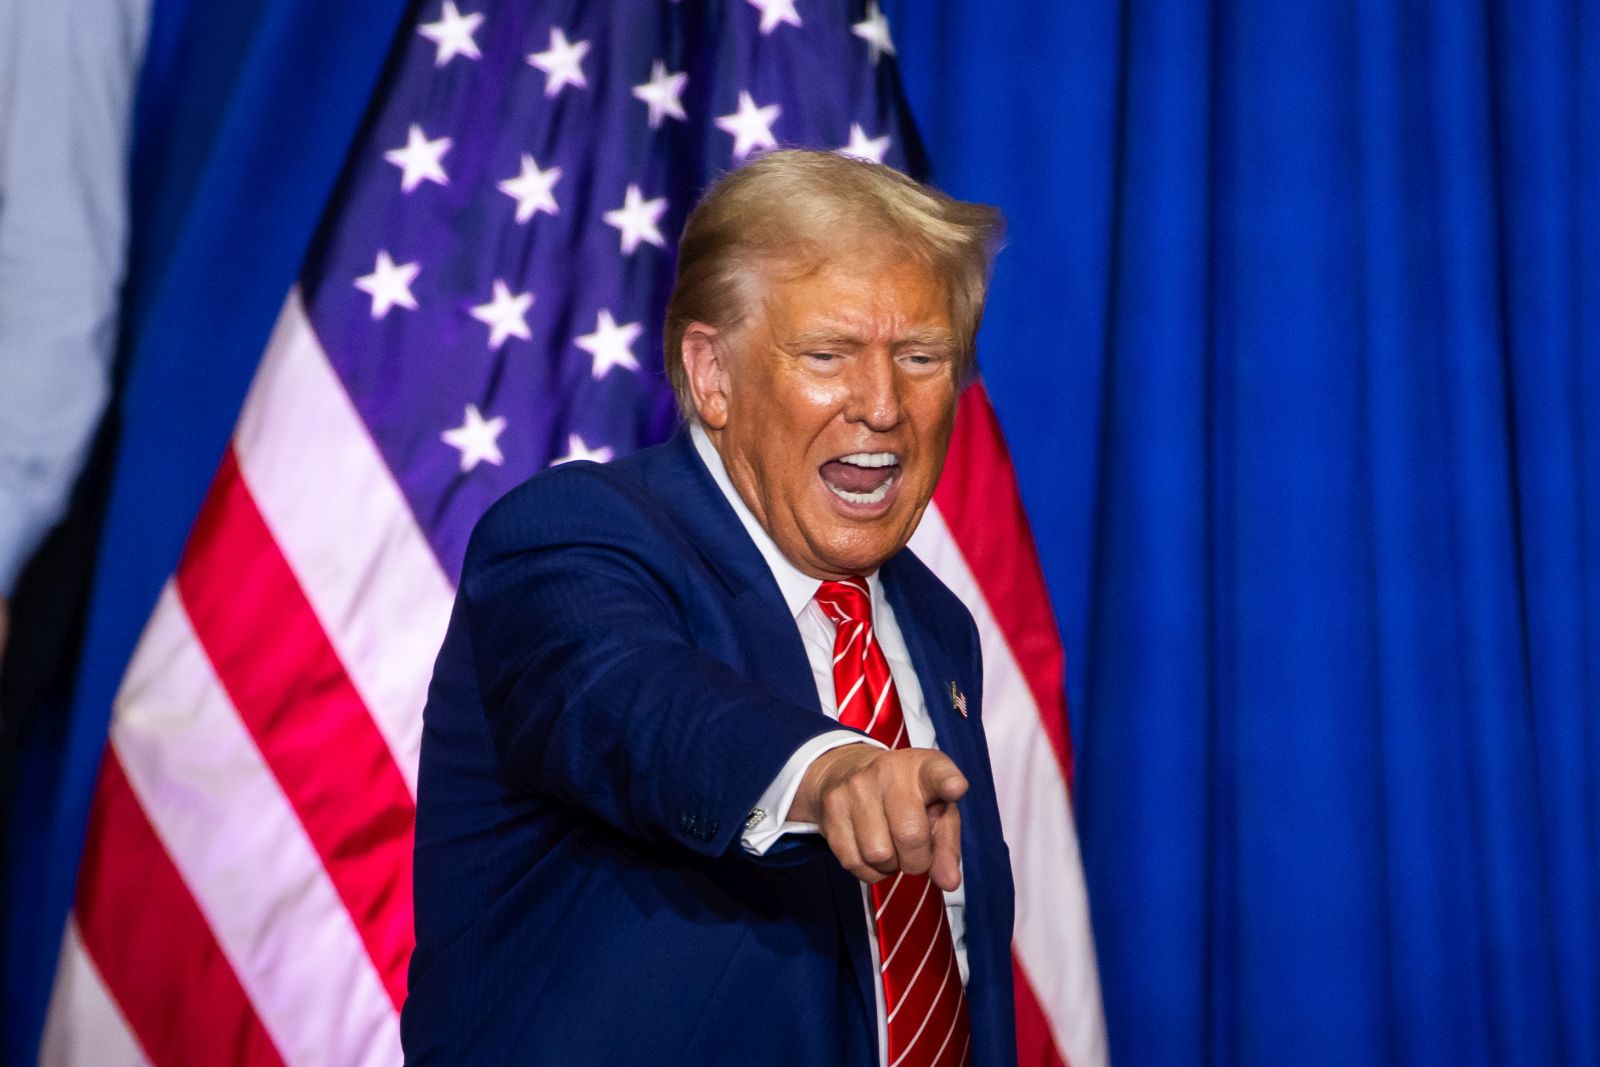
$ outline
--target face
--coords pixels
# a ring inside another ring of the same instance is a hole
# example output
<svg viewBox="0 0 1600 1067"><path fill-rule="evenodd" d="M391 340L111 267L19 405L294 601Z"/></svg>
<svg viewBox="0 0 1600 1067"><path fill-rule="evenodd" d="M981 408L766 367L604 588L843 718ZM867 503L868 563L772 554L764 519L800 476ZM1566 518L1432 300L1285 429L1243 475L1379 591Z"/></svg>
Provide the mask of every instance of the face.
<svg viewBox="0 0 1600 1067"><path fill-rule="evenodd" d="M935 488L949 444L957 400L956 338L950 324L948 290L927 268L913 261L869 247L855 250L799 277L766 272L756 312L726 336L702 324L693 324L684 335L685 364L696 409L744 501L790 561L813 578L834 579L873 571L908 542Z"/></svg>

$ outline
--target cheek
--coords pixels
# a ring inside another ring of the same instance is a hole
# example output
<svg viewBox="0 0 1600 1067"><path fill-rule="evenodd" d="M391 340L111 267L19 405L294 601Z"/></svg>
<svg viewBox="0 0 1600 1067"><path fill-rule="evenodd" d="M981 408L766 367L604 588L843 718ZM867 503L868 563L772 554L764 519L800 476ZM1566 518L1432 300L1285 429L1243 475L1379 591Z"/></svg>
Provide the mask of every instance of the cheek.
<svg viewBox="0 0 1600 1067"><path fill-rule="evenodd" d="M920 460L936 469L942 466L944 456L952 436L955 422L956 402L953 396L945 391L941 391L918 406L913 417L913 422L916 428Z"/></svg>
<svg viewBox="0 0 1600 1067"><path fill-rule="evenodd" d="M774 420L791 425L802 425L814 420L816 412L837 404L842 393L841 382L807 374L798 361L785 356L773 358L739 383L740 403L763 428L772 426Z"/></svg>
<svg viewBox="0 0 1600 1067"><path fill-rule="evenodd" d="M845 387L836 382L800 379L775 383L774 391L764 409L764 417L752 430L762 436L780 461L792 465L813 468L827 457L819 455L819 451L828 451L820 442L828 439L828 430L849 400Z"/></svg>
<svg viewBox="0 0 1600 1067"><path fill-rule="evenodd" d="M790 422L798 425L817 426L825 425L848 398L848 387L835 379L802 378L791 383L785 391L785 410Z"/></svg>

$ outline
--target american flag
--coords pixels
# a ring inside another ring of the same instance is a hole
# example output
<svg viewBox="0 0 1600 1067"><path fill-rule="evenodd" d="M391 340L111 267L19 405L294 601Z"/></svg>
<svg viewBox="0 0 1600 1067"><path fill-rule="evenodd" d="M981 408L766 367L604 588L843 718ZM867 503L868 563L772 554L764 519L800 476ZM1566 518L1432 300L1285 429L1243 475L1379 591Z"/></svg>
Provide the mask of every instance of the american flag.
<svg viewBox="0 0 1600 1067"><path fill-rule="evenodd" d="M287 295L237 425L180 561L155 607L120 685L42 1047L43 1064L395 1064L401 1059L397 1024L412 943L410 862L422 704L472 525L491 502L534 471L574 458L605 460L665 438L677 417L661 367L660 327L678 231L698 192L732 164L778 144L836 149L904 169L909 146L889 24L875 3L780 0L545 2L426 0L410 16L297 284ZM984 638L987 730L1018 887L1015 954L1022 1062L1094 1067L1108 1059L1085 897L1071 815L1061 647L999 429L980 385L965 393L945 477L912 546L970 606Z"/></svg>

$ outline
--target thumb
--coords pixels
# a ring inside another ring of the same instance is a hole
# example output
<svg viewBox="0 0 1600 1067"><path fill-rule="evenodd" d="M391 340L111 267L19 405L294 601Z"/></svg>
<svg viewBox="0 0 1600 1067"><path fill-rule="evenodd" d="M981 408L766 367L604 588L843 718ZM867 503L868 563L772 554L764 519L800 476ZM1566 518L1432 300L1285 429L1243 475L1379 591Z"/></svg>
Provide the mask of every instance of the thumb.
<svg viewBox="0 0 1600 1067"><path fill-rule="evenodd" d="M968 788L968 782L956 766L949 758L938 752L929 752L920 769L919 778L925 799L930 802L936 801L953 802L963 797Z"/></svg>

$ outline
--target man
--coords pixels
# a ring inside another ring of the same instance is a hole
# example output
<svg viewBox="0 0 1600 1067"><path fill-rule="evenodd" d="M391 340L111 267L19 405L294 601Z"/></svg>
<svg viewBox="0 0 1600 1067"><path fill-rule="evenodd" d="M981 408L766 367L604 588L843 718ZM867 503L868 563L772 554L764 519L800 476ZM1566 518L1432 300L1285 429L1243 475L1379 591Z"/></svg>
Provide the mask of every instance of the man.
<svg viewBox="0 0 1600 1067"><path fill-rule="evenodd" d="M981 310L1000 220L994 210L951 200L883 167L820 152L774 152L720 180L688 219L666 326L666 366L690 428L668 443L607 466L574 463L534 477L491 509L475 531L425 715L416 844L417 943L402 1026L409 1061L474 1063L999 1064L1015 1061L1011 977L1012 888L981 723L981 658L976 630L961 604L906 548L941 472Z"/></svg>

